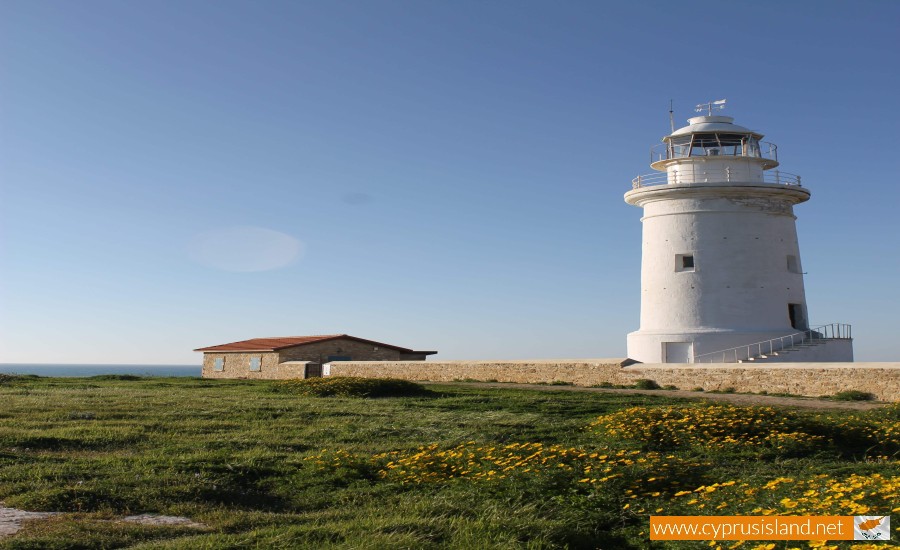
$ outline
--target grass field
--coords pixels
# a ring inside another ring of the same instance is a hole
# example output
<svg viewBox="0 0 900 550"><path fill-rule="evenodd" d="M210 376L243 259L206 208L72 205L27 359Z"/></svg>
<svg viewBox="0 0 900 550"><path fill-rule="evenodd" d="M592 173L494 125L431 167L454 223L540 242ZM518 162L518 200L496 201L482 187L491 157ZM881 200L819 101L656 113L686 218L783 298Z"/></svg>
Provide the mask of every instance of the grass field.
<svg viewBox="0 0 900 550"><path fill-rule="evenodd" d="M138 380L19 378L0 383L0 499L8 507L70 513L28 523L17 535L0 540L0 548L667 548L710 548L706 542L649 542L648 515L833 514L894 514L895 540L900 518L900 407L888 407L869 412L812 412L736 407L654 396L483 388L460 385L431 386L432 395L375 398L304 396L285 390L273 382L151 378ZM120 517L144 513L186 516L209 529L124 524ZM863 545L778 542L772 548L885 548L884 544ZM771 548L764 543L747 542L741 548Z"/></svg>

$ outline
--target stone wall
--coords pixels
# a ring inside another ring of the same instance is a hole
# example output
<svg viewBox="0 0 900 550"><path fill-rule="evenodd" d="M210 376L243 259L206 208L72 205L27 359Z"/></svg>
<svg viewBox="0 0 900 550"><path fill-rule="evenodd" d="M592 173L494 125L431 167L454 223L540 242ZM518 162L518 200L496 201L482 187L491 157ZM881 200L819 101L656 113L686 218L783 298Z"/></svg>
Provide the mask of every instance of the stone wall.
<svg viewBox="0 0 900 550"><path fill-rule="evenodd" d="M686 390L702 387L705 391L732 389L738 392L753 392L786 393L815 397L834 394L840 391L853 390L868 392L885 401L900 401L900 363L770 363L762 365L730 364L677 365L673 364L634 364L628 359L598 359L592 360L494 361L399 362L331 362L330 375L396 378L427 381L449 381L470 380L527 383L548 383L559 381L584 386L606 383L628 385L639 379L651 379L661 385L673 385Z"/></svg>
<svg viewBox="0 0 900 550"><path fill-rule="evenodd" d="M797 362L793 363L770 363L763 365L707 364L702 366L686 365L634 365L624 368L632 377L653 379L661 385L671 384L683 389L702 387L706 390L721 390L732 388L739 392L752 392L785 393L815 397L835 394L842 391L855 390L871 393L883 401L900 401L900 362L874 363Z"/></svg>
<svg viewBox="0 0 900 550"><path fill-rule="evenodd" d="M357 361L401 361L401 351L394 349L349 339L342 338L311 343L278 351L281 362L290 361L310 361L318 363L328 362L328 356L348 356Z"/></svg>
<svg viewBox="0 0 900 550"><path fill-rule="evenodd" d="M202 378L216 378L269 379L304 378L305 362L290 364L281 364L277 353L273 352L219 353L204 353L202 372ZM250 371L250 357L261 357L260 371ZM215 358L224 358L223 371L215 371L214 366Z"/></svg>

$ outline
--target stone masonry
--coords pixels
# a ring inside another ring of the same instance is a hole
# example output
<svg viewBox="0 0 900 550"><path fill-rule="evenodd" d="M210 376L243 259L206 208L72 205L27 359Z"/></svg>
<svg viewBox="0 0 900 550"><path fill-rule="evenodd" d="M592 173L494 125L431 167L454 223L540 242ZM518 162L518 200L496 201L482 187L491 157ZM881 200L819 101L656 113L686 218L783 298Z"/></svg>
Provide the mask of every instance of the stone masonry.
<svg viewBox="0 0 900 550"><path fill-rule="evenodd" d="M884 401L900 401L900 363L771 363L757 366L744 364L705 364L701 366L668 364L636 364L626 359L597 359L593 360L489 361L405 362L336 362L331 364L330 376L352 376L390 378L426 381L452 381L469 380L526 383L564 382L582 386L593 386L601 384L629 385L640 379L650 379L662 386L672 385L684 390L702 388L707 391L732 389L737 392L753 392L784 393L814 397L832 395L841 391L856 390L870 393Z"/></svg>
<svg viewBox="0 0 900 550"><path fill-rule="evenodd" d="M241 378L264 379L291 378L302 378L306 375L303 365L279 366L280 361L277 352L249 352L245 353L231 352L224 352L220 353L205 353L203 359L202 378ZM250 361L251 357L261 357L260 371L256 372L250 371ZM223 371L216 371L214 365L216 358L224 358Z"/></svg>
<svg viewBox="0 0 900 550"><path fill-rule="evenodd" d="M349 356L353 359L371 361L424 361L427 356L420 354L412 354L404 353L398 350L348 339L338 339L307 344L279 351L280 361L312 361L320 364L326 363L329 356Z"/></svg>

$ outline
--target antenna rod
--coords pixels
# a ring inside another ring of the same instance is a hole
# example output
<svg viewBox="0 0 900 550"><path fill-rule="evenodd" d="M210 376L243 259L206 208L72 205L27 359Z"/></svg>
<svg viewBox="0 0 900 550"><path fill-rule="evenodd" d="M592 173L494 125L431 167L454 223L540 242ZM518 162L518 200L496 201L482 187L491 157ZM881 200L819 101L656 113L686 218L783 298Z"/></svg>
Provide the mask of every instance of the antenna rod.
<svg viewBox="0 0 900 550"><path fill-rule="evenodd" d="M670 108L669 113L670 121L671 133L674 133L675 129L674 125L673 106L673 100L670 99Z"/></svg>

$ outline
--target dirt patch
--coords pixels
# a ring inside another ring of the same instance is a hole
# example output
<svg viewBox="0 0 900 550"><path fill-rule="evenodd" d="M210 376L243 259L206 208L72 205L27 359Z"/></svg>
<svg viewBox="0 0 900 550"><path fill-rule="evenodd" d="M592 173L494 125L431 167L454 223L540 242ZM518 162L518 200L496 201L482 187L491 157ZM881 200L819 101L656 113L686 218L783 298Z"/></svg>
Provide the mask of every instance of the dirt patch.
<svg viewBox="0 0 900 550"><path fill-rule="evenodd" d="M12 536L21 530L23 521L46 519L61 514L61 512L33 512L12 508L5 507L0 504L0 537ZM189 518L184 517L148 514L141 514L122 518L116 521L146 525L191 527L205 530L208 526L202 523L195 522Z"/></svg>
<svg viewBox="0 0 900 550"><path fill-rule="evenodd" d="M22 522L29 520L45 519L58 514L57 512L30 512L22 510L0 506L0 537L13 535L19 531L22 527Z"/></svg>
<svg viewBox="0 0 900 550"><path fill-rule="evenodd" d="M546 391L568 391L666 396L664 397L700 399L725 402L740 405L794 407L799 408L825 410L854 410L863 411L885 406L884 403L873 402L831 401L824 399L800 397L784 397L750 394L708 393L679 390L652 390L593 388L578 386L552 386L532 384L476 382L425 382L419 381L423 384L455 384L478 387L488 387L537 390Z"/></svg>
<svg viewBox="0 0 900 550"><path fill-rule="evenodd" d="M178 526L200 528L207 528L208 526L204 524L196 522L186 517L148 514L142 514L140 515L129 516L117 521L147 525L170 526Z"/></svg>

